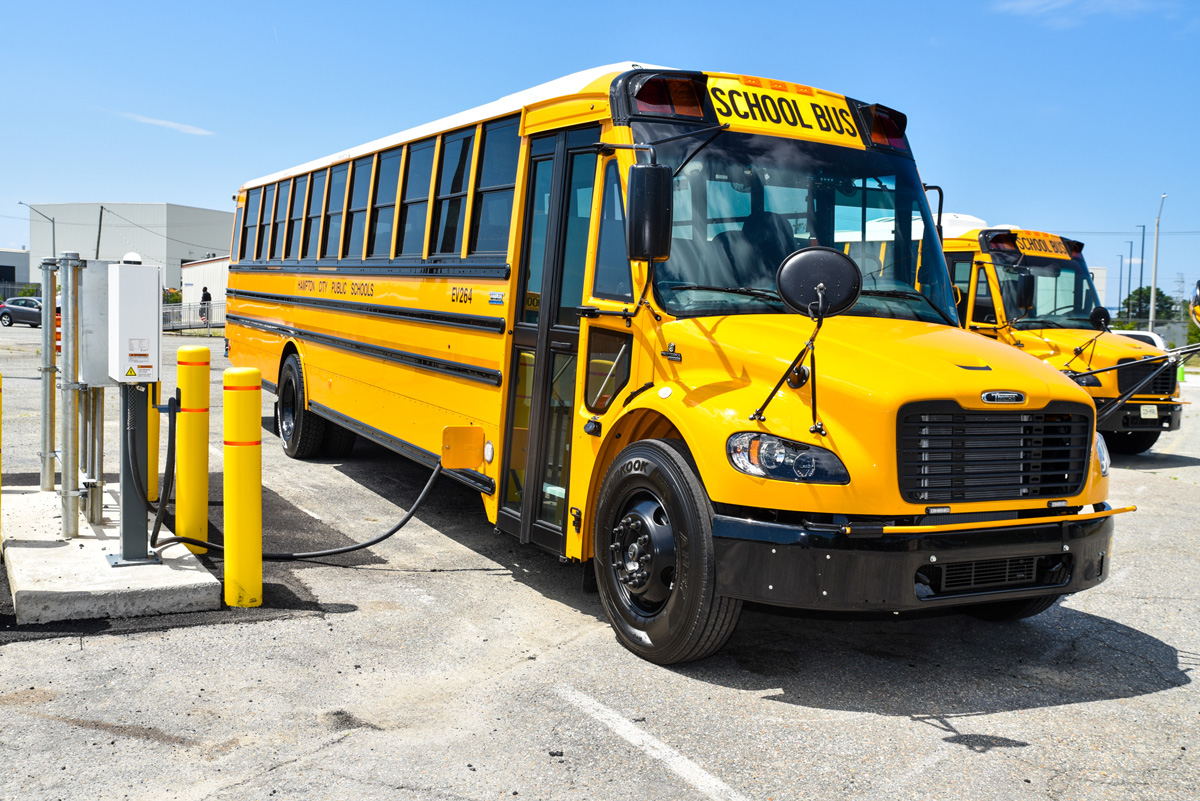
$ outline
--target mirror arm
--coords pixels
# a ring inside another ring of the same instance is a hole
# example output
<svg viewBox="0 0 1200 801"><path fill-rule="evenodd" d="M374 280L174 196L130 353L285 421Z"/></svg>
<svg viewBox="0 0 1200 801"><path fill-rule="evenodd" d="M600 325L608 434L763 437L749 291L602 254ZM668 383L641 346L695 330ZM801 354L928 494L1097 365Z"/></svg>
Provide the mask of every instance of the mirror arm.
<svg viewBox="0 0 1200 801"><path fill-rule="evenodd" d="M657 159L655 147L651 144L618 144L599 142L594 145L598 150L601 155L606 155L616 150L628 150L648 152L650 156L649 164L657 164Z"/></svg>
<svg viewBox="0 0 1200 801"><path fill-rule="evenodd" d="M816 302L817 308L813 315L816 321L816 325L811 335L800 352L777 382L770 393L761 405L750 415L749 420L761 422L765 421L764 412L784 382L794 373L799 375L798 367L806 355L812 352L814 356L810 370L810 377L813 383L812 390L812 400L814 425L810 428L810 432L825 435L824 426L816 420L816 410L815 340L822 326L824 317L824 284L818 284L817 288L818 298Z"/></svg>
<svg viewBox="0 0 1200 801"><path fill-rule="evenodd" d="M937 211L936 225L939 241L943 240L943 228L942 223L944 194L941 187L937 185L922 184L925 192L933 191L937 191L939 199Z"/></svg>

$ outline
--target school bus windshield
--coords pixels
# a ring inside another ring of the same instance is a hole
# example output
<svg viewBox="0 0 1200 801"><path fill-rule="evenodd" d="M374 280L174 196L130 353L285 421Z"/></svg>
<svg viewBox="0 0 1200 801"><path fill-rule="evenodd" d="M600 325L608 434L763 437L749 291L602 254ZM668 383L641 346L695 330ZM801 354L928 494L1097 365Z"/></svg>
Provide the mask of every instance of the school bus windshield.
<svg viewBox="0 0 1200 801"><path fill-rule="evenodd" d="M992 252L1007 317L1016 329L1063 328L1090 328L1090 313L1099 303L1089 270L1083 261L1050 258L1027 254ZM1034 283L1034 305L1026 311L1017 307L1017 284L1021 273L1032 276Z"/></svg>
<svg viewBox="0 0 1200 801"><path fill-rule="evenodd" d="M796 250L816 244L847 252L863 272L863 295L848 315L897 318L956 325L957 318L941 248L914 164L910 159L896 155L767 136L726 131L704 145L706 136L688 137L656 146L658 161L679 171L674 181L672 258L656 266L654 288L659 301L669 313L681 317L752 313L784 313L784 306L775 293L775 273L783 259ZM670 124L634 123L635 142L656 141L679 133L681 129Z"/></svg>

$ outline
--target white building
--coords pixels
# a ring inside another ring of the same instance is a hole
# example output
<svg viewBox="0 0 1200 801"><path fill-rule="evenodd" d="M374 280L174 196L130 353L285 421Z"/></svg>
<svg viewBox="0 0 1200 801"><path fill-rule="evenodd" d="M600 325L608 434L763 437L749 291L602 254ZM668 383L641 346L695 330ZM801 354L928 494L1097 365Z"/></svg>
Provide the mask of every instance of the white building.
<svg viewBox="0 0 1200 801"><path fill-rule="evenodd" d="M181 283L182 303L187 304L201 303L202 288L207 287L210 294L212 303L224 303L230 262L229 256L187 263L183 266Z"/></svg>
<svg viewBox="0 0 1200 801"><path fill-rule="evenodd" d="M29 252L25 250L20 250L4 248L0 248L0 284L22 284L30 282L29 263Z"/></svg>
<svg viewBox="0 0 1200 801"><path fill-rule="evenodd" d="M169 288L180 288L182 263L229 255L234 213L166 203L106 203L33 204L36 211L54 219L54 225L34 211L30 211L30 239L29 264L39 265L44 257L52 256L52 236L59 253L66 251L78 252L81 258L118 261L128 252L139 252L145 263L164 265L163 286Z"/></svg>

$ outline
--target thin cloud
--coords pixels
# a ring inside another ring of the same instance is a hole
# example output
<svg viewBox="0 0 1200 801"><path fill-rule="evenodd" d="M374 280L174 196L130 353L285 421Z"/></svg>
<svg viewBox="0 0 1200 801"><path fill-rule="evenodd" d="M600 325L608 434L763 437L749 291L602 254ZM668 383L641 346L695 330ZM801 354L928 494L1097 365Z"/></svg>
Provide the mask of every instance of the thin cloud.
<svg viewBox="0 0 1200 801"><path fill-rule="evenodd" d="M1161 0L997 0L993 4L993 11L1032 18L1055 27L1071 27L1081 24L1089 17L1104 16L1125 17L1170 10L1172 4Z"/></svg>
<svg viewBox="0 0 1200 801"><path fill-rule="evenodd" d="M212 131L189 125L170 121L151 118L136 114L127 112L118 112L119 116L138 122L165 127L186 134L204 136L213 135Z"/></svg>

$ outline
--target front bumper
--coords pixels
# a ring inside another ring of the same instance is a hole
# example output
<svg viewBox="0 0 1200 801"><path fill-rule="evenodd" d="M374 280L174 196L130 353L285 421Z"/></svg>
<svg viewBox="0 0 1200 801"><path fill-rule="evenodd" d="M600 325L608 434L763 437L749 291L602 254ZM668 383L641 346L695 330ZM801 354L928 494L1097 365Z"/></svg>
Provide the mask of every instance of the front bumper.
<svg viewBox="0 0 1200 801"><path fill-rule="evenodd" d="M1120 411L1104 421L1099 428L1103 432L1146 431L1174 431L1180 428L1183 407L1177 403L1157 401L1138 401L1134 400L1125 404ZM1143 416L1143 407L1154 407L1156 417Z"/></svg>
<svg viewBox="0 0 1200 801"><path fill-rule="evenodd" d="M914 534L853 535L716 515L713 524L718 594L777 606L838 611L904 611L1079 592L1102 582L1107 574L1111 538L1114 526L1112 517L1028 525L998 523L993 527Z"/></svg>

